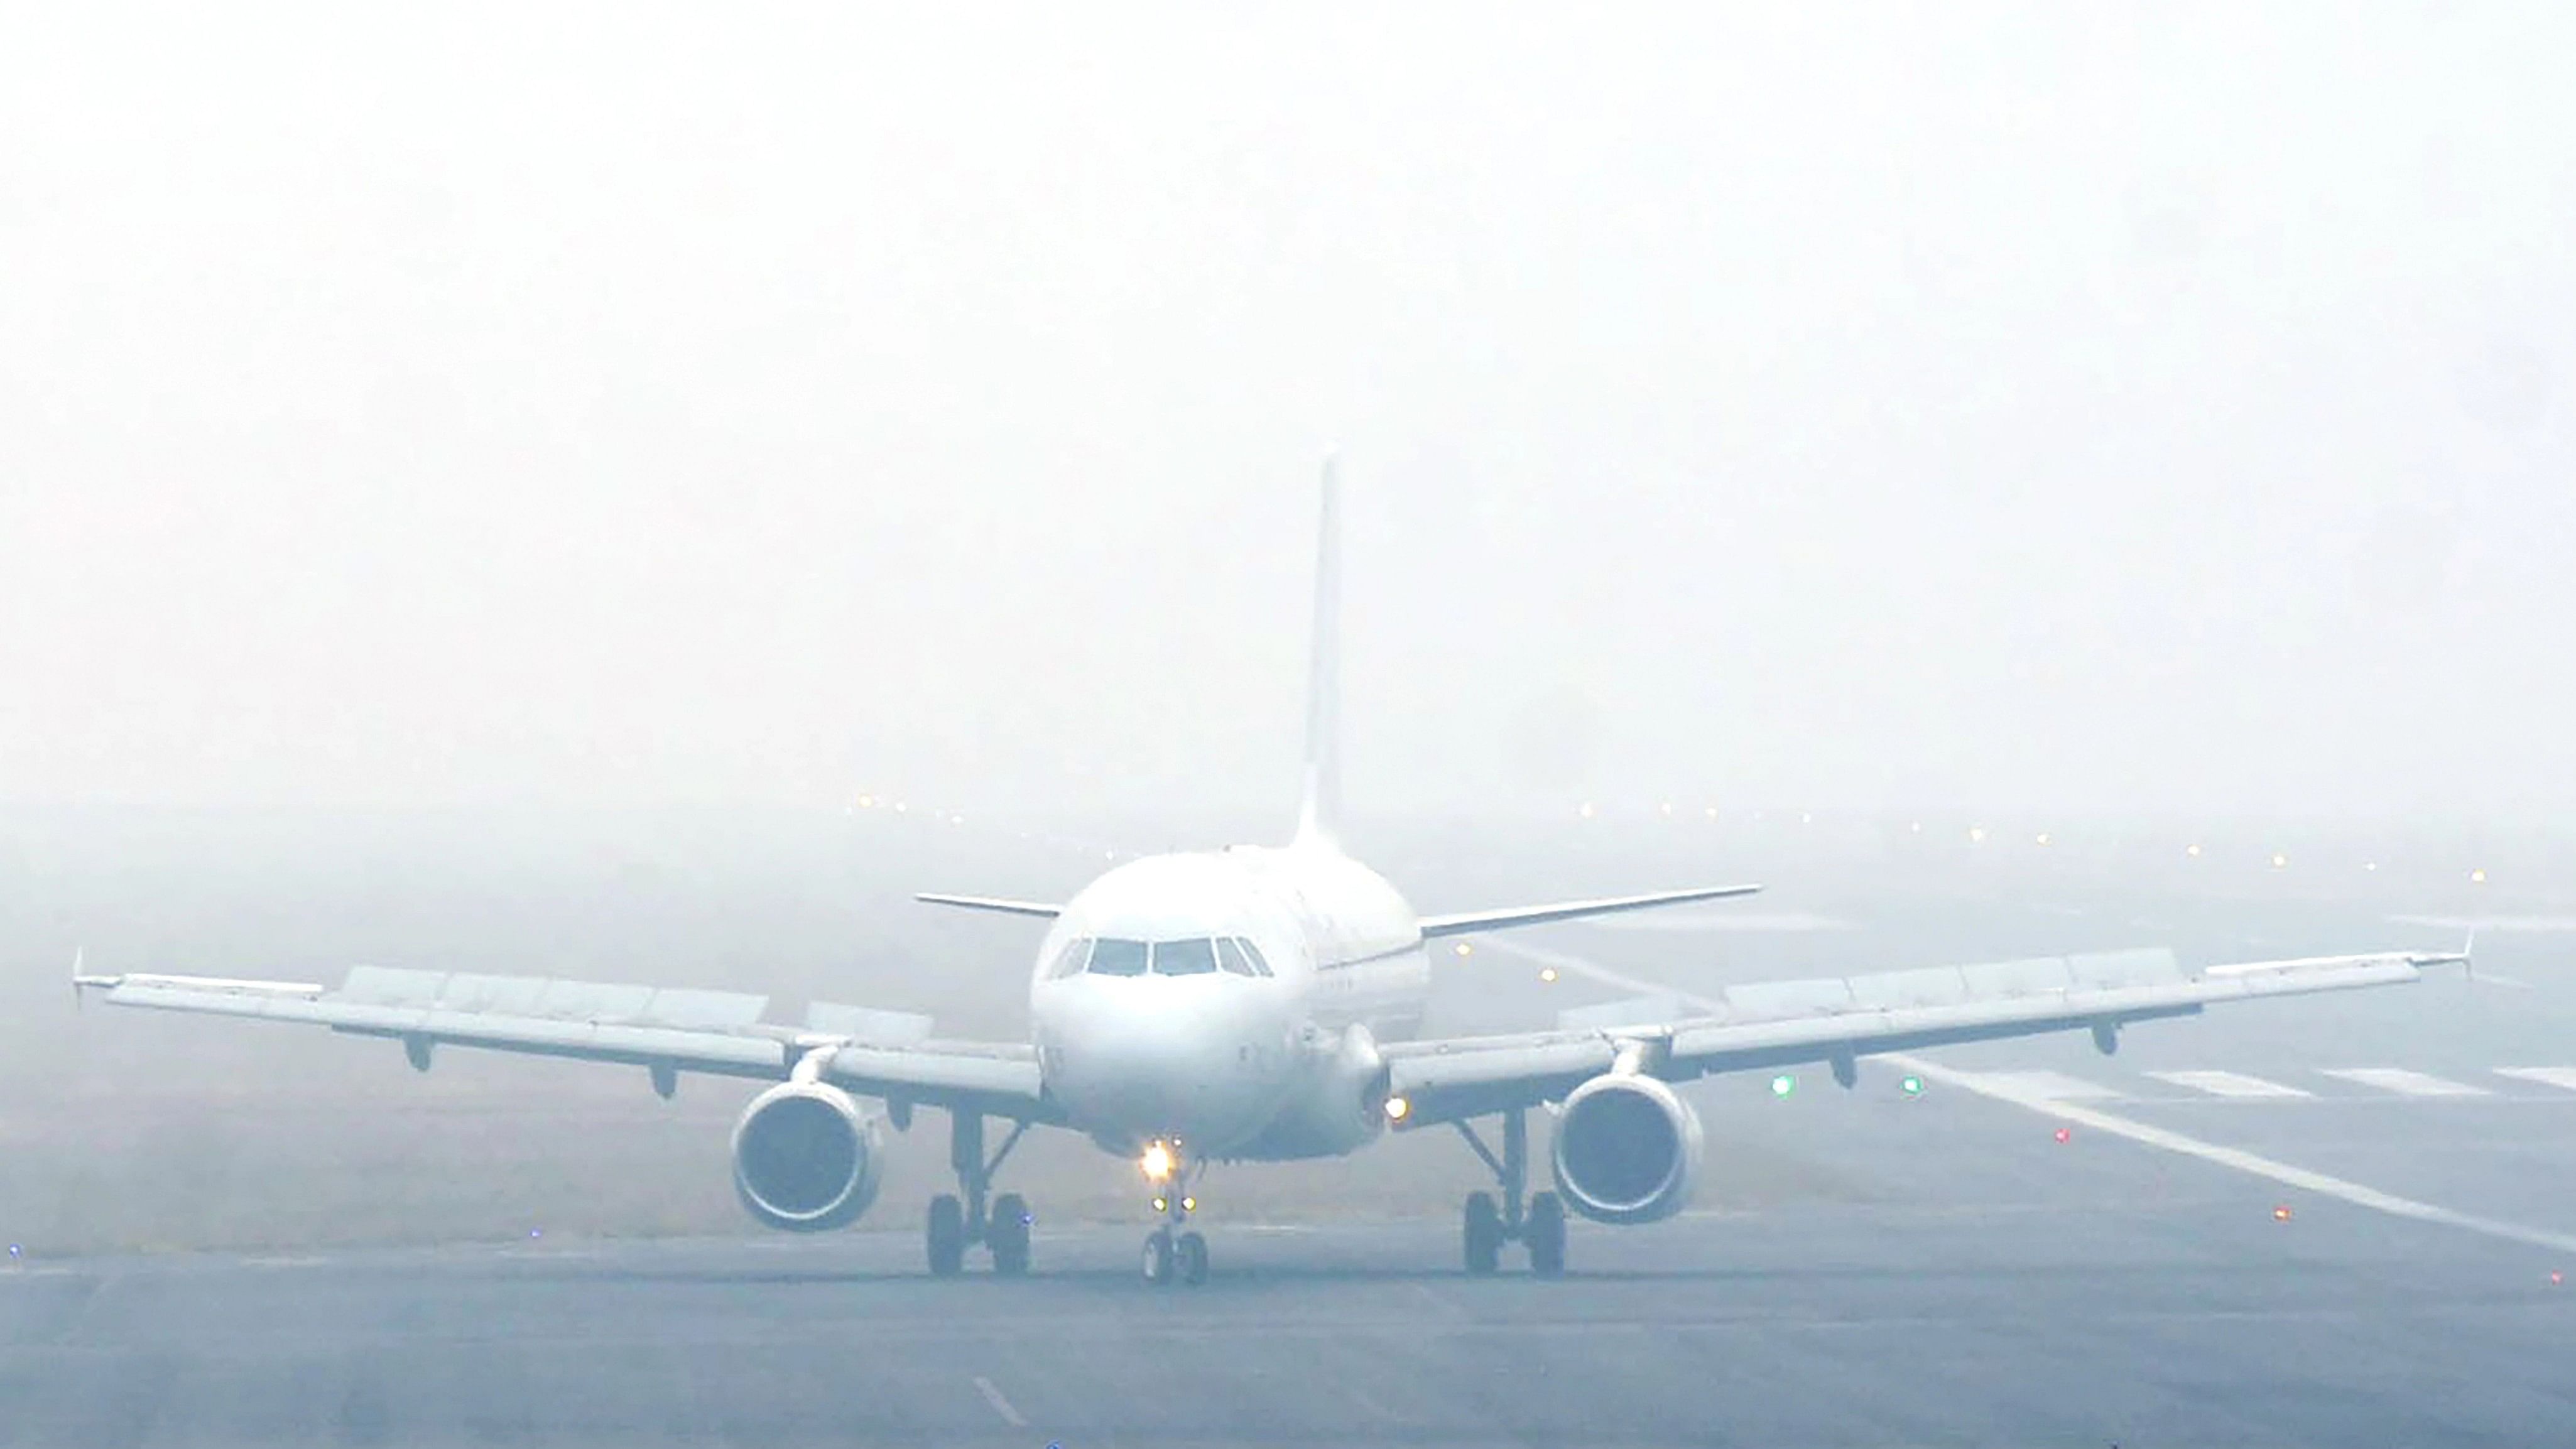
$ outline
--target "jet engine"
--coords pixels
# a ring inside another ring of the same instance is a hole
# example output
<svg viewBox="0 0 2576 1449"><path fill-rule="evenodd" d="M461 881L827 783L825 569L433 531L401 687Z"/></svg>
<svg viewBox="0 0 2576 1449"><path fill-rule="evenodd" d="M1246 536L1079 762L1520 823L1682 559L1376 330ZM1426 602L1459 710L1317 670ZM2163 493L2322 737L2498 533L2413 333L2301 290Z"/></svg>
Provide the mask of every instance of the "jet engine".
<svg viewBox="0 0 2576 1449"><path fill-rule="evenodd" d="M738 1198L754 1218L768 1227L797 1232L823 1231L845 1226L865 1212L877 1194L883 1164L884 1122L846 1093L828 1084L790 1081L763 1091L748 1107L732 1134L733 1179Z"/></svg>
<svg viewBox="0 0 2576 1449"><path fill-rule="evenodd" d="M1585 1217L1605 1223L1630 1224L1659 1221L1680 1211L1692 1196L1702 1156L1703 1134L1696 1113L1663 1080L1619 1071L1596 1077L1576 1088L1565 1100L1555 1126L1552 1154L1553 1175L1562 1198Z"/></svg>

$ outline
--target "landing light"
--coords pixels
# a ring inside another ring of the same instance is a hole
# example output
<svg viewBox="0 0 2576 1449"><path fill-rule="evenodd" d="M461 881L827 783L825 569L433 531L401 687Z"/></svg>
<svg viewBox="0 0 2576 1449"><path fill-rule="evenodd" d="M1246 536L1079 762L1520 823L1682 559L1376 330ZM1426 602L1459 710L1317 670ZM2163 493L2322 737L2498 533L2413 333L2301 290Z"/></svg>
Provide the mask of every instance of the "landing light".
<svg viewBox="0 0 2576 1449"><path fill-rule="evenodd" d="M1174 1157L1169 1147L1158 1141L1149 1145L1142 1155L1140 1165L1145 1176L1150 1180L1159 1182L1169 1177L1174 1167Z"/></svg>
<svg viewBox="0 0 2576 1449"><path fill-rule="evenodd" d="M1539 979L1544 983L1553 983L1559 978L1556 968L1550 966L1542 968L1539 974Z"/></svg>
<svg viewBox="0 0 2576 1449"><path fill-rule="evenodd" d="M1454 948L1455 954L1460 957L1465 957L1472 954L1472 946L1466 942L1458 942Z"/></svg>
<svg viewBox="0 0 2576 1449"><path fill-rule="evenodd" d="M1967 833L1968 840L1973 844L1982 842L1985 838L1987 833L1985 828L1981 826L1971 826Z"/></svg>
<svg viewBox="0 0 2576 1449"><path fill-rule="evenodd" d="M2036 836L2036 845L2046 848L2052 844L2052 835L2048 832L2039 832Z"/></svg>
<svg viewBox="0 0 2576 1449"><path fill-rule="evenodd" d="M1194 1196L1185 1196L1181 1201L1182 1211L1191 1212L1195 1211L1196 1205Z"/></svg>
<svg viewBox="0 0 2576 1449"><path fill-rule="evenodd" d="M1151 1200L1154 1212L1162 1212L1168 1210L1168 1199L1160 1195Z"/></svg>
<svg viewBox="0 0 2576 1449"><path fill-rule="evenodd" d="M2197 858L2202 854L2202 848L2199 844L2195 843L2185 846L2186 857Z"/></svg>
<svg viewBox="0 0 2576 1449"><path fill-rule="evenodd" d="M2283 869L2287 867L2288 861L2285 853L2275 852L2270 859L2270 866L2274 869Z"/></svg>
<svg viewBox="0 0 2576 1449"><path fill-rule="evenodd" d="M2487 873L2483 868L2473 869L2469 877L2472 883L2484 884L2487 878Z"/></svg>
<svg viewBox="0 0 2576 1449"><path fill-rule="evenodd" d="M1402 1121L1408 1114L1410 1109L1408 1100L1402 1096L1389 1096L1384 1105L1384 1113L1389 1121Z"/></svg>

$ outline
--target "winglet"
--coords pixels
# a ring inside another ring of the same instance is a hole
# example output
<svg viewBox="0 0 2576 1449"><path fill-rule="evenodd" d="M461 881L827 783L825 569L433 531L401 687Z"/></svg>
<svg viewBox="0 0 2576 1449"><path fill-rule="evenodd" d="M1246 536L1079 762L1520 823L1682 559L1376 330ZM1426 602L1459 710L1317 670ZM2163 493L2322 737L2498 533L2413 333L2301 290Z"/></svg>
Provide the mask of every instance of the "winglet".
<svg viewBox="0 0 2576 1449"><path fill-rule="evenodd" d="M2410 965L2421 968L2456 964L2464 968L2464 977L2473 983L2475 979L2473 956L2475 929L2472 925L2461 949L2457 952L2410 953L2407 958Z"/></svg>
<svg viewBox="0 0 2576 1449"><path fill-rule="evenodd" d="M1338 456L1328 453L1323 465L1308 693L1307 741L1302 800L1294 844L1336 847L1339 822L1338 724L1340 563Z"/></svg>
<svg viewBox="0 0 2576 1449"><path fill-rule="evenodd" d="M112 990L121 984L124 978L120 976L96 976L85 974L85 946L76 946L71 972L71 983L76 1011L80 1008L89 989Z"/></svg>

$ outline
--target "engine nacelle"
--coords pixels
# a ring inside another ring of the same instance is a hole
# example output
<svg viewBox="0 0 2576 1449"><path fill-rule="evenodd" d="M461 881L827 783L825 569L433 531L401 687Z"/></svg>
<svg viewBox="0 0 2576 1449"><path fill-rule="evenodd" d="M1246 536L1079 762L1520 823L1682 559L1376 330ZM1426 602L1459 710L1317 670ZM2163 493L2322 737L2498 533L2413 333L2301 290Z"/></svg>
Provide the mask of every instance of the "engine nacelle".
<svg viewBox="0 0 2576 1449"><path fill-rule="evenodd" d="M1583 1083L1566 1098L1557 1119L1551 1155L1556 1187L1566 1202L1585 1217L1605 1223L1632 1224L1659 1221L1680 1211L1691 1200L1702 1157L1703 1131L1695 1111L1663 1080L1629 1073L1609 1073Z"/></svg>
<svg viewBox="0 0 2576 1449"><path fill-rule="evenodd" d="M754 1218L769 1227L801 1233L844 1227L862 1215L877 1195L884 1156L884 1123L845 1092L828 1084L790 1081L763 1091L748 1107L732 1134L733 1179L738 1198Z"/></svg>

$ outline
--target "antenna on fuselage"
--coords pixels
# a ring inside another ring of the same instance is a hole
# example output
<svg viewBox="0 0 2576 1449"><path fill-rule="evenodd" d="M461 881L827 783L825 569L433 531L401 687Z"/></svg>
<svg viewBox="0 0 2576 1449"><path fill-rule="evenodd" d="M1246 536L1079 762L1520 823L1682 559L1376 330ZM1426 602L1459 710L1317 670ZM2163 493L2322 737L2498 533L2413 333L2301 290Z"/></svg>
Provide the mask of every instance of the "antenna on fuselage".
<svg viewBox="0 0 2576 1449"><path fill-rule="evenodd" d="M1340 552L1338 457L1328 452L1323 464L1307 709L1307 735L1302 800L1295 844L1335 846L1339 821L1338 716Z"/></svg>

